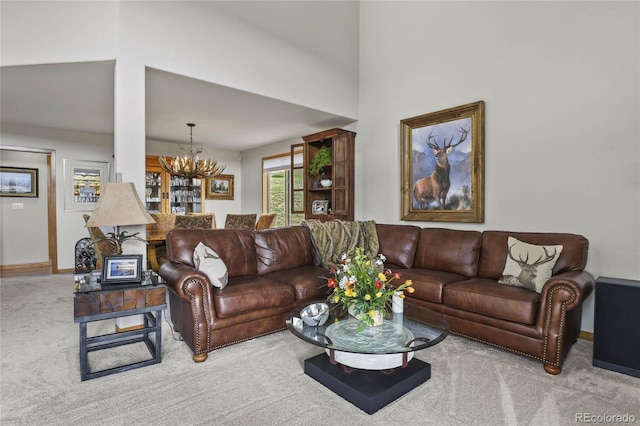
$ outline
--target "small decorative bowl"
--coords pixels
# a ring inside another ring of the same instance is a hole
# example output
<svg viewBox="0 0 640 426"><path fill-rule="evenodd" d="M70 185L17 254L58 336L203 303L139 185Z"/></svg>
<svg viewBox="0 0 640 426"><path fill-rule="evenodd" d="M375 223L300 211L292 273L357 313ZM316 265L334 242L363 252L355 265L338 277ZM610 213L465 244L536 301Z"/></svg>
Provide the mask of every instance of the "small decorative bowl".
<svg viewBox="0 0 640 426"><path fill-rule="evenodd" d="M326 188L327 187L331 187L332 183L332 180L328 179L324 179L320 181L321 186Z"/></svg>
<svg viewBox="0 0 640 426"><path fill-rule="evenodd" d="M306 306L300 313L301 318L307 325L312 326L318 326L322 325L327 321L329 314L329 308L328 304L324 303L317 303Z"/></svg>

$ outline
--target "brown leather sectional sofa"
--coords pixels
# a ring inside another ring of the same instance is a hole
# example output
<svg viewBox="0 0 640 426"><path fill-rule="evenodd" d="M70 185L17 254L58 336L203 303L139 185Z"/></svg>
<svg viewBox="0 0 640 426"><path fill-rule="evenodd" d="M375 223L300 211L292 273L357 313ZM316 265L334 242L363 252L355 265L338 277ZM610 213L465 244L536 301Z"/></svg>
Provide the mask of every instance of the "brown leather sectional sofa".
<svg viewBox="0 0 640 426"><path fill-rule="evenodd" d="M426 308L439 312L450 323L450 332L536 359L543 363L546 371L552 374L560 373L563 360L580 332L581 305L594 288L594 277L584 270L587 260L588 240L576 234L488 231L468 231L400 225L377 224L380 252L386 256L388 266L414 282L415 292L405 298L405 315L419 318ZM168 282L172 322L192 351L194 362L205 361L210 350L283 329L287 318L294 306L327 295L326 278L329 271L319 266L308 227L296 226L259 231L220 230L173 230L167 236L169 262L161 266L159 273ZM507 239L509 235L531 244L562 244L564 248L553 270L553 276L545 285L541 293L498 283L507 257ZM229 284L222 290L212 287L206 275L195 269L192 258L194 250L199 241L214 249L226 263L229 275Z"/></svg>

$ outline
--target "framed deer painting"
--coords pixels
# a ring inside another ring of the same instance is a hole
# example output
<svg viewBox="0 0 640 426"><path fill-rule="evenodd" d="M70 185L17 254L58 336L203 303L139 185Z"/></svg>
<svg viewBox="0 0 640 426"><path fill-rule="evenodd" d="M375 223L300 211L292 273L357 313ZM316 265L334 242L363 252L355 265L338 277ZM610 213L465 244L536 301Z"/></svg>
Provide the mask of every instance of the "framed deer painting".
<svg viewBox="0 0 640 426"><path fill-rule="evenodd" d="M476 102L415 117L401 120L402 158L402 220L456 222L484 222L484 101Z"/></svg>

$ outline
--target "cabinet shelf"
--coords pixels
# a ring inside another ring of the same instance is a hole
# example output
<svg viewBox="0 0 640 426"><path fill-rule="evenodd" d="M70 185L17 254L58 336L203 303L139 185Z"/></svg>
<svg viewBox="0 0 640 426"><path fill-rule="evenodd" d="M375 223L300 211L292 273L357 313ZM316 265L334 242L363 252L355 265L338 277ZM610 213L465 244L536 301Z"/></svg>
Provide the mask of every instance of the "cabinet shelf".
<svg viewBox="0 0 640 426"><path fill-rule="evenodd" d="M326 131L303 137L304 143L304 195L305 219L331 220L336 219L347 221L352 221L354 217L354 179L355 133L340 129L332 129ZM323 173L313 176L309 175L308 168L317 153L323 146L331 149L332 163L323 167ZM316 215L311 213L314 201L325 201L329 202L327 215ZM332 187L314 187L322 179L328 179L332 181Z"/></svg>
<svg viewBox="0 0 640 426"><path fill-rule="evenodd" d="M191 186L185 179L173 177L167 172L162 169L156 156L146 156L146 209L151 212L184 214L193 213L201 213L204 211L203 206L203 198L201 181L198 179L191 180ZM187 201L176 201L176 197L189 197Z"/></svg>

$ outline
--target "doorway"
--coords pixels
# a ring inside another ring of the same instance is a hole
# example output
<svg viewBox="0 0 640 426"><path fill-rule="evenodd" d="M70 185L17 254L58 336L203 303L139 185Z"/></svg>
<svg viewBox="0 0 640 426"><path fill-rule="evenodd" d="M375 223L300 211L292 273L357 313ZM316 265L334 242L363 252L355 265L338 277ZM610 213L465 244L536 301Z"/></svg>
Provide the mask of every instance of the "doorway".
<svg viewBox="0 0 640 426"><path fill-rule="evenodd" d="M22 153L30 153L45 156L45 162L38 162L38 164L46 163L46 165L39 167L40 173L44 174L46 179L40 179L40 182L47 184L41 185L37 192L46 194L47 199L46 206L46 242L47 240L46 252L48 257L46 261L24 262L10 262L0 265L0 277L5 277L52 273L58 273L57 240L56 197L56 182L55 178L56 174L56 159L55 150L15 146L0 146L0 150L3 154L11 152ZM13 207L20 209L25 204L19 202L20 198L11 198L11 200L18 200ZM31 238L34 244L42 244L42 234L36 238ZM11 238L12 242L16 238ZM7 235L3 235L3 240L6 236Z"/></svg>

